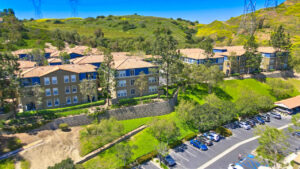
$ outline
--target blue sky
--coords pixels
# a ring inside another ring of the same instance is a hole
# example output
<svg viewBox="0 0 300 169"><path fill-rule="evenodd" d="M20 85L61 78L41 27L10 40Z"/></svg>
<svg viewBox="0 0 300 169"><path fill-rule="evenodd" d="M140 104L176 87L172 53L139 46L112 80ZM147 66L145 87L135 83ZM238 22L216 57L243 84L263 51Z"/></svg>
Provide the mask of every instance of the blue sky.
<svg viewBox="0 0 300 169"><path fill-rule="evenodd" d="M219 20L223 21L228 19L233 16L237 16L242 14L244 0L171 0L103 0L79 0L78 9L78 17L85 17L103 15L125 15L137 13L140 15L165 17L170 18L178 18L178 17L195 21L197 20L201 23L209 23L215 20ZM42 0L42 12L44 18L62 18L71 17L71 8L69 4L69 0ZM0 9L9 8L13 8L15 11L18 18L34 18L34 8L31 0L0 0ZM264 0L257 0L257 9L264 7ZM285 0L279 0L279 3L283 2Z"/></svg>

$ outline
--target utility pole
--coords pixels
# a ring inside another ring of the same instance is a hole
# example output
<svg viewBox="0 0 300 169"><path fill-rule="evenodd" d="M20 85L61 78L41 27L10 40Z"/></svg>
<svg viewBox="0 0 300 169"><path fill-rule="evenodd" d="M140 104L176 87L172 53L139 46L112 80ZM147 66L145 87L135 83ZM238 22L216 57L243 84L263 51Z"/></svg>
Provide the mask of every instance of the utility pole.
<svg viewBox="0 0 300 169"><path fill-rule="evenodd" d="M274 8L278 6L278 0L265 0L265 8Z"/></svg>
<svg viewBox="0 0 300 169"><path fill-rule="evenodd" d="M42 1L41 3L41 0L32 0L33 5L35 9L35 18L38 19L42 18L41 5Z"/></svg>
<svg viewBox="0 0 300 169"><path fill-rule="evenodd" d="M77 17L78 15L77 6L78 8L78 0L69 0L71 8L71 16L73 17Z"/></svg>
<svg viewBox="0 0 300 169"><path fill-rule="evenodd" d="M239 29L238 33L241 34L250 34L250 35L254 34L256 27L256 19L255 15L256 7L256 0L244 0L244 9L242 18Z"/></svg>

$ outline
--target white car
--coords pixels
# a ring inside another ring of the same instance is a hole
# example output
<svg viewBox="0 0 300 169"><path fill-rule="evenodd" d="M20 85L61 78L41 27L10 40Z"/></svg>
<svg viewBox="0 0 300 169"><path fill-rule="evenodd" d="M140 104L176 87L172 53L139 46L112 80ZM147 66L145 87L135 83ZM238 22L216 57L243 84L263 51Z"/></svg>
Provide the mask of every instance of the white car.
<svg viewBox="0 0 300 169"><path fill-rule="evenodd" d="M245 122L240 122L240 127L244 128L246 130L250 130L251 128L252 127Z"/></svg>
<svg viewBox="0 0 300 169"><path fill-rule="evenodd" d="M238 165L236 165L232 163L233 164L229 164L228 169L244 169L242 166Z"/></svg>

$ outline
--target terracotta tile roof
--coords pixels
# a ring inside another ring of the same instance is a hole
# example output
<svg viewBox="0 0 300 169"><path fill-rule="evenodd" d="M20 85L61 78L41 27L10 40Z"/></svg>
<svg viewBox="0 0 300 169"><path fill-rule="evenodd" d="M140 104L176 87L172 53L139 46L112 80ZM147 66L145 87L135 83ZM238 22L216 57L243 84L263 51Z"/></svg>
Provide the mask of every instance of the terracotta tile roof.
<svg viewBox="0 0 300 169"><path fill-rule="evenodd" d="M206 59L207 57L207 55L206 55L204 50L199 48L189 48L187 49L179 49L179 51L183 56L194 59ZM216 52L212 58L221 58L225 56L220 55L222 54L217 53Z"/></svg>
<svg viewBox="0 0 300 169"><path fill-rule="evenodd" d="M286 108L292 109L300 106L300 95L292 98L291 98L283 100L276 102L275 101L275 105L287 107Z"/></svg>
<svg viewBox="0 0 300 169"><path fill-rule="evenodd" d="M299 166L300 164L300 154L292 161L295 161Z"/></svg>
<svg viewBox="0 0 300 169"><path fill-rule="evenodd" d="M134 58L126 58L126 59L115 61L114 68L117 70L119 70L132 69L139 68L156 67L158 67L148 62L144 61L140 59Z"/></svg>
<svg viewBox="0 0 300 169"><path fill-rule="evenodd" d="M85 64L98 63L102 63L104 60L104 55L91 55L89 56L85 56L73 59L71 59L71 63L78 64Z"/></svg>
<svg viewBox="0 0 300 169"><path fill-rule="evenodd" d="M16 61L18 62L20 66L19 67L20 69L31 68L36 66L36 62L29 61L19 60L20 61Z"/></svg>
<svg viewBox="0 0 300 169"><path fill-rule="evenodd" d="M27 54L31 52L33 50L31 49L22 49L12 52L13 56L14 55Z"/></svg>
<svg viewBox="0 0 300 169"><path fill-rule="evenodd" d="M275 48L271 47L259 47L258 50L258 52L265 53L275 53L276 52Z"/></svg>
<svg viewBox="0 0 300 169"><path fill-rule="evenodd" d="M72 48L68 46L66 48L61 51L57 50L51 54L51 57L59 56L61 52L65 52L69 54L73 53L77 53L78 54L83 55L87 54L87 49L88 51L89 47L85 46L76 46ZM100 54L102 53L95 48L90 48L92 50L88 53L91 54Z"/></svg>
<svg viewBox="0 0 300 169"><path fill-rule="evenodd" d="M59 63L63 61L59 58L50 58L46 61L48 61L48 63Z"/></svg>
<svg viewBox="0 0 300 169"><path fill-rule="evenodd" d="M240 56L244 54L245 54L246 51L243 46L225 46L221 47L216 47L213 49L226 49L227 51L228 52L223 52L224 55L229 56L234 53L235 55Z"/></svg>
<svg viewBox="0 0 300 169"><path fill-rule="evenodd" d="M44 66L36 67L29 69L26 70L21 73L21 75L23 78L34 77L40 77L48 74L58 70L63 70L72 72L77 73L91 72L95 72L96 71L96 67L92 65L88 64L82 65L70 64L65 64L67 65L48 66Z"/></svg>
<svg viewBox="0 0 300 169"><path fill-rule="evenodd" d="M3 18L0 17L0 22L3 22L4 21Z"/></svg>

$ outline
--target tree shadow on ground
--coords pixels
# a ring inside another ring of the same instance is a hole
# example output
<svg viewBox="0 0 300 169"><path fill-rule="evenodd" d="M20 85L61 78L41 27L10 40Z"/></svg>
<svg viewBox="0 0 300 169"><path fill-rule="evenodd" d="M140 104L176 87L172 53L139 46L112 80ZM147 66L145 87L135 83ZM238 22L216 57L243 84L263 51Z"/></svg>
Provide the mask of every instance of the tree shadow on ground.
<svg viewBox="0 0 300 169"><path fill-rule="evenodd" d="M24 145L22 144L20 139L14 136L6 136L0 135L0 143L1 141L0 148L0 155L4 154L11 151L15 150L22 147Z"/></svg>

